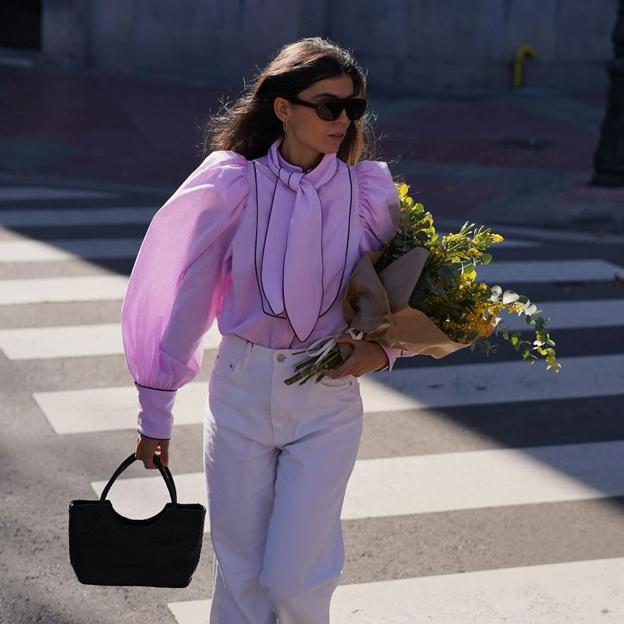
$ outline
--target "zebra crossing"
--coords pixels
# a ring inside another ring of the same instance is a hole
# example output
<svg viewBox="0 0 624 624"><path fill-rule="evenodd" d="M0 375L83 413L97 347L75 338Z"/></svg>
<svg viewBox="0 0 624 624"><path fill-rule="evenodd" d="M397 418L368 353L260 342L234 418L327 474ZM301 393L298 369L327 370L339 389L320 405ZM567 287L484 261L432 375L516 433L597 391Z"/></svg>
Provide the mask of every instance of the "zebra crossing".
<svg viewBox="0 0 624 624"><path fill-rule="evenodd" d="M428 455L358 459L348 485L342 512L342 520L355 520L468 509L599 498L624 495L624 476L620 472L624 441L512 449L497 449ZM154 502L163 486L160 476L147 478L126 478L117 487L116 495L111 500L138 517L150 517L160 509ZM202 498L203 473L176 475L176 483L181 499L191 501ZM108 481L104 480L91 483L97 494L101 493ZM479 483L479 488L474 490L474 483ZM206 533L210 529L207 517Z"/></svg>
<svg viewBox="0 0 624 624"><path fill-rule="evenodd" d="M590 436L580 426L576 438L562 435L572 413L579 424L597 403L615 419L621 414L624 395L624 348L604 354L588 343L582 355L558 353L564 368L556 375L506 354L492 362L475 353L459 363L453 357L422 363L406 357L393 371L368 374L360 379L365 415L362 447L350 480L342 512L347 556L342 582L332 600L332 621L336 624L392 622L398 624L589 623L624 619L624 525L618 505L624 494L624 425ZM57 364L68 374L54 383L23 382L43 421L57 439L100 440L111 466L110 473L83 476L94 497L100 495L113 469L130 450L112 445L125 432L134 444L137 407L136 391L124 365L119 316L128 275L116 274L97 260L126 259L128 271L142 239L127 227L147 225L156 208L124 205L124 198L73 189L46 189L14 186L0 191L0 318L9 319L11 327L0 327L0 351L7 368L31 365L45 374ZM565 238L558 232L523 228L495 251L495 262L479 273L484 280L521 287L551 319L550 329L578 335L587 330L621 339L624 325L624 258L620 239ZM178 431L199 440L207 406L207 369L221 338L215 323L204 338L205 358L200 377L177 392L171 465L181 502L206 500L201 458L189 462L190 445L174 447ZM120 476L108 496L116 510L131 517L148 517L160 511L168 496L160 476ZM208 561L212 556L207 515L201 570L185 593L161 593L173 623L207 624L210 607ZM23 311L50 305L67 306L78 303L120 302L111 318L94 322L86 311L62 324L29 326ZM86 260L94 261L89 275L60 277L48 268ZM518 431L517 444L494 435L486 420L494 418ZM542 294L551 284L573 285L579 292L560 300L554 288L547 298L532 296L531 287ZM18 267L38 263L38 277L21 278ZM550 433L530 432L535 444L522 443L537 422ZM103 226L118 228L118 236L96 237ZM103 363L116 369L110 376L99 376ZM512 316L506 325L520 329L526 324ZM40 233L50 228L55 235L32 238L33 228ZM527 413L526 425L514 415L521 406ZM600 289L600 297L593 298L583 283ZM575 258L569 247L583 244L585 250ZM543 421L527 416L539 408ZM524 526L533 526L530 537L523 537ZM461 538L456 535L459 526L467 532ZM463 539L475 549L466 553ZM596 534L610 537L604 545ZM176 469L181 463L196 470Z"/></svg>
<svg viewBox="0 0 624 624"><path fill-rule="evenodd" d="M123 354L123 348L120 323L113 324L95 324L71 326L31 327L0 330L0 347L8 359L42 359L96 355ZM554 330L561 329L575 329L587 327L624 327L624 299L598 299L596 300L577 300L573 302L560 302L554 301L540 303L541 308L548 311L550 319L549 327ZM221 338L215 322L204 338L204 347L208 350L216 349ZM505 320L505 326L514 330L526 328L526 323L520 316L508 315Z"/></svg>
<svg viewBox="0 0 624 624"><path fill-rule="evenodd" d="M585 398L620 395L624 386L624 354L561 359L565 366L554 381L537 366L530 367L525 362L519 361L446 366L442 370L437 366L419 368L415 380L413 370L395 368L392 372L366 376L359 381L366 414L370 414L412 409L458 407L470 405L506 404L511 396L516 401L528 402L572 398ZM57 433L84 433L122 428L135 429L136 393L134 386L36 392L32 394L50 424ZM207 391L205 382L192 382L178 390L176 398L176 424L202 424L204 415L197 408L198 401L205 401Z"/></svg>
<svg viewBox="0 0 624 624"><path fill-rule="evenodd" d="M613 604L620 601L621 584L618 580L624 572L624 558L486 570L469 573L450 574L341 586L334 595L331 606L332 622L378 622L382 623L421 622L480 624L487 622L504 622L508 624L550 624L562 622L598 622L601 615L611 615L610 609L596 609L594 605ZM198 613L205 613L209 605L202 601L173 602L169 606L177 621L192 624L207 624L208 620ZM536 596L540 599L529 603L530 596Z"/></svg>

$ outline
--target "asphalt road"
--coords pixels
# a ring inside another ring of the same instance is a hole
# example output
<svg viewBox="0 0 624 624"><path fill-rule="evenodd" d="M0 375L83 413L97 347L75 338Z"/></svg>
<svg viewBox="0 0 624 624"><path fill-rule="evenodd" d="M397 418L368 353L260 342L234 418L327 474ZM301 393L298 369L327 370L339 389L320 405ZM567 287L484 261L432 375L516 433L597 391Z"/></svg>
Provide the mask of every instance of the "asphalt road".
<svg viewBox="0 0 624 624"><path fill-rule="evenodd" d="M332 622L418 624L624 622L624 239L509 226L501 229L509 241L496 250L491 278L532 298L550 318L563 370L557 375L523 361L503 343L495 360L465 350L439 361L424 357L402 358L392 372L366 375L361 381L365 409L363 438L342 514L346 555L343 578L332 603ZM71 499L96 498L118 464L136 447L136 398L121 349L119 318L123 287L150 216L164 198L59 188L24 187L17 184L0 187L0 539L0 623L5 624L129 624L147 620L183 624L208 623L213 557L208 531L205 536L202 558L190 587L181 589L85 586L77 581L68 558L68 504ZM199 377L179 392L170 464L182 501L202 501L202 413L218 335L214 326L207 337L207 351ZM168 497L160 477L136 462L115 483L109 497L118 512L135 518L156 514Z"/></svg>

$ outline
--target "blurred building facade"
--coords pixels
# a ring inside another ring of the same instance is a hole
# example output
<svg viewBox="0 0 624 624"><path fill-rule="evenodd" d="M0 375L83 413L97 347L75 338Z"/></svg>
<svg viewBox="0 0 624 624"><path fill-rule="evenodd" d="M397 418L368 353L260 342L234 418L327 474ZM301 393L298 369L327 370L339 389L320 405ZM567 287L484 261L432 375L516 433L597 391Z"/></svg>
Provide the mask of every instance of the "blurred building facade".
<svg viewBox="0 0 624 624"><path fill-rule="evenodd" d="M306 36L325 36L351 49L369 73L369 86L404 93L450 88L503 88L510 85L514 52L524 43L534 47L537 58L524 64L523 77L526 87L599 87L606 84L605 62L612 56L610 37L615 21L618 0L310 0L26 0L4 0L0 47L31 48L41 62L116 72L163 74L241 86L285 44ZM30 20L21 30L29 41L20 45L18 20Z"/></svg>

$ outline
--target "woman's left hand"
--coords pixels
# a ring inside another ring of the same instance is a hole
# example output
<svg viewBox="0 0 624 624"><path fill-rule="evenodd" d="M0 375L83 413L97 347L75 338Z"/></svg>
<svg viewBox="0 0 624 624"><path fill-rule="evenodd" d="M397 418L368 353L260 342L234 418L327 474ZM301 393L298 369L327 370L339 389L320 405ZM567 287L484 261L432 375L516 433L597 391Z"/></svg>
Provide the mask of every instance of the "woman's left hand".
<svg viewBox="0 0 624 624"><path fill-rule="evenodd" d="M349 335L345 334L335 339L337 343L348 343L353 346L353 350L351 354L339 367L331 369L321 369L321 372L325 375L332 378L338 378L349 374L358 377L372 371L376 371L383 368L387 365L388 361L385 351L379 344L373 341L368 341L364 339L356 340Z"/></svg>

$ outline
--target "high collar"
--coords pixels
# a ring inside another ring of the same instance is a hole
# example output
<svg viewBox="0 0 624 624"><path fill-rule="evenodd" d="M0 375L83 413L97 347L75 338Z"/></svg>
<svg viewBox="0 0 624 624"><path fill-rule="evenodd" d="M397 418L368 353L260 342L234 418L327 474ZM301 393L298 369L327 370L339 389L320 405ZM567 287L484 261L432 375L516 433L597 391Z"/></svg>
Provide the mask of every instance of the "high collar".
<svg viewBox="0 0 624 624"><path fill-rule="evenodd" d="M326 177L324 174L329 171L335 172L337 156L336 152L325 153L319 163L314 167L306 171L300 166L293 164L286 160L280 152L279 148L285 138L281 134L271 145L269 150L268 157L277 168L283 169L289 172L295 172L305 177L317 187L316 181Z"/></svg>

